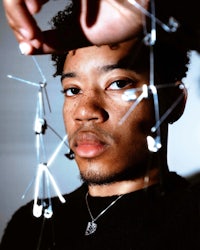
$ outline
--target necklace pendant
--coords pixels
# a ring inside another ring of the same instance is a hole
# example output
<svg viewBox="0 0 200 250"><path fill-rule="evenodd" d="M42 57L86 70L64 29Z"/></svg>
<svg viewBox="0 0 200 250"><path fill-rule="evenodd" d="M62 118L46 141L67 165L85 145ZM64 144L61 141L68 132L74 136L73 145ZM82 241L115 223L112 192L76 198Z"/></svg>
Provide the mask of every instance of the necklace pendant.
<svg viewBox="0 0 200 250"><path fill-rule="evenodd" d="M97 228L97 224L93 221L89 222L88 221L87 227L85 233L86 236L93 234L96 230Z"/></svg>

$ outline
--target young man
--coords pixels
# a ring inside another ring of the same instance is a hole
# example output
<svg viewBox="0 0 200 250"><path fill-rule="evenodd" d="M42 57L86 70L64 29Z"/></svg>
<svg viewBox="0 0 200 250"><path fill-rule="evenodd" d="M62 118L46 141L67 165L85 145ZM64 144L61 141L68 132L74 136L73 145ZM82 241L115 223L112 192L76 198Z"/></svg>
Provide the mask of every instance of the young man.
<svg viewBox="0 0 200 250"><path fill-rule="evenodd" d="M141 101L127 119L120 125L121 119L131 106L132 102L123 101L122 96L125 90L140 88L145 84L149 84L148 56L146 54L147 48L138 53L140 43L137 39L120 44L115 47L105 46L84 48L69 52L66 58L62 75L62 82L65 99L63 111L64 120L69 139L69 145L75 156L83 180L85 184L75 192L66 196L66 203L62 204L55 198L53 202L54 215L52 219L37 219L32 216L32 204L28 204L16 213L7 228L2 242L1 249L12 249L13 247L23 249L136 249L193 249L199 242L199 220L198 201L185 181L174 174L170 174L167 169L166 153L167 129L167 121L163 123L161 132L162 146L157 153L150 152L147 146L147 136L152 135L151 129L155 124L155 115L152 94L149 92L149 97ZM177 87L159 89L160 94L165 93L161 99L161 113L165 109L167 104L176 100L174 95L183 91ZM166 83L174 77L178 81L183 74L177 71L171 75L160 75L163 66L162 62L168 59L163 57L159 59L160 67L156 73L160 83ZM182 110L182 102L176 111L172 113L168 121L174 121Z"/></svg>
<svg viewBox="0 0 200 250"><path fill-rule="evenodd" d="M158 43L154 46L155 66L155 81L156 89L151 85L149 65L149 47L144 46L139 37L113 46L93 46L70 51L68 54L55 57L57 69L56 74L61 74L62 85L65 98L63 109L64 121L69 140L69 144L79 168L83 184L79 189L65 196L67 202L63 204L56 198L52 199L54 214L51 219L35 218L32 214L32 202L18 210L9 223L0 246L0 250L11 249L67 249L82 250L87 249L106 250L111 249L136 250L157 249L185 250L198 249L200 245L200 227L199 200L198 193L192 189L186 181L174 173L169 172L167 164L167 136L168 124L177 120L181 115L184 109L186 91L182 87L181 80L185 75L187 59L186 53ZM180 101L164 120L160 126L160 143L157 152L151 150L148 138L156 139L159 133L152 130L158 120L154 96L157 89L159 100L159 117L163 117L180 97ZM135 95L130 102L123 99L125 91L134 91ZM127 118L123 119L134 103L138 101L142 93L143 98Z"/></svg>

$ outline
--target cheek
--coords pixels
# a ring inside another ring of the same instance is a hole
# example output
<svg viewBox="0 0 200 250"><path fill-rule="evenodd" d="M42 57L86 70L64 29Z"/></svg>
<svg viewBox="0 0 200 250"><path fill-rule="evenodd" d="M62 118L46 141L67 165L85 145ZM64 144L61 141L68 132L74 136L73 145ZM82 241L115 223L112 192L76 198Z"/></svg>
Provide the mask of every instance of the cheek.
<svg viewBox="0 0 200 250"><path fill-rule="evenodd" d="M123 101L121 98L116 99L116 101L113 97L113 99L109 100L110 101L107 105L107 111L109 115L110 120L112 120L112 122L115 122L115 126L119 126L119 127L123 124L122 120L127 121L129 121L130 116L126 117L128 118L124 120L123 118L124 118L131 107L132 103ZM132 114L131 115L135 112L134 111L130 113Z"/></svg>
<svg viewBox="0 0 200 250"><path fill-rule="evenodd" d="M114 132L117 145L116 150L121 159L127 162L128 161L136 160L136 158L144 157L144 153L148 153L147 142L147 136L151 134L151 128L155 125L154 114L154 110L149 102L145 102L139 104L126 120L123 124L119 125L119 123L112 126L115 127L115 132ZM127 158L128 155L131 156L131 160ZM121 118L119 115L117 119ZM127 112L127 108L126 110L125 112Z"/></svg>
<svg viewBox="0 0 200 250"><path fill-rule="evenodd" d="M155 115L154 108L153 104L151 100L144 100L140 103L133 109L132 108L134 104L133 102L127 107L126 107L120 111L121 112L117 111L115 112L118 113L117 117L118 121L119 129L121 129L128 132L128 133L134 133L132 132L133 130L136 137L138 133L147 134L151 133L150 132L151 127L155 125ZM121 108L117 109L120 110L120 109Z"/></svg>
<svg viewBox="0 0 200 250"><path fill-rule="evenodd" d="M154 103L152 99L148 100L144 100L141 106L139 113L139 118L141 125L144 129L146 128L148 132L155 124L155 114Z"/></svg>
<svg viewBox="0 0 200 250"><path fill-rule="evenodd" d="M63 108L63 118L66 131L69 131L70 129L70 125L72 125L72 118L73 110L70 106L66 101L64 101Z"/></svg>
<svg viewBox="0 0 200 250"><path fill-rule="evenodd" d="M66 106L64 101L62 112L63 112L63 118L65 126L66 127L67 113L69 111L66 110Z"/></svg>

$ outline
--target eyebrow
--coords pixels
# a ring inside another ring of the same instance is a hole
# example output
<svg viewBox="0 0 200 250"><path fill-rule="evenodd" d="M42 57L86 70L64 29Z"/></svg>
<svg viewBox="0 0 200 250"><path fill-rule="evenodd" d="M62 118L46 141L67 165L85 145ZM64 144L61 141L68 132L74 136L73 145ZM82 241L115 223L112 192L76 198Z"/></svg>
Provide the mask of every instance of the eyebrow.
<svg viewBox="0 0 200 250"><path fill-rule="evenodd" d="M111 71L115 69L119 69L132 70L130 66L129 68L127 64L126 66L124 63L117 63L115 64L105 65L101 67L99 67L99 70L103 72L107 72ZM70 72L66 73L62 73L61 78L61 83L63 79L68 78L72 78L77 76L78 75L74 72Z"/></svg>
<svg viewBox="0 0 200 250"><path fill-rule="evenodd" d="M72 78L76 76L76 73L74 72L70 72L66 73L62 73L61 78L61 83L63 79L66 78Z"/></svg>
<svg viewBox="0 0 200 250"><path fill-rule="evenodd" d="M116 63L118 64L106 65L101 68L101 71L107 72L118 68L122 68L124 67L120 66L120 64Z"/></svg>

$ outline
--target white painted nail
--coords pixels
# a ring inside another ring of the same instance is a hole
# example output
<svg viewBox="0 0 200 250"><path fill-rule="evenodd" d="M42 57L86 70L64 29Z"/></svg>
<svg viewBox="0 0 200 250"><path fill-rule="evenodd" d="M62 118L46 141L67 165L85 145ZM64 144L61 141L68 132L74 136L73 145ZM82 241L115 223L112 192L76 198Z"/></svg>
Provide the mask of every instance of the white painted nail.
<svg viewBox="0 0 200 250"><path fill-rule="evenodd" d="M25 42L21 42L19 45L20 52L24 55L29 55L32 49L30 44L29 44Z"/></svg>

